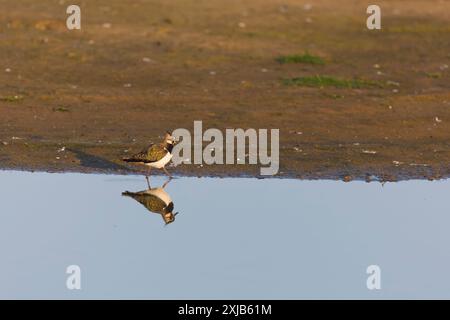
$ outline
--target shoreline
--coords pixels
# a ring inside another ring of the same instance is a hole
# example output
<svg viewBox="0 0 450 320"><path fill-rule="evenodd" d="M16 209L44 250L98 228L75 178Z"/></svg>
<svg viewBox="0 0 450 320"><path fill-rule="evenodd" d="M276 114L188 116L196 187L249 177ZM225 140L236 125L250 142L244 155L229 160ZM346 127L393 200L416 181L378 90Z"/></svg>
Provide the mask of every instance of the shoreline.
<svg viewBox="0 0 450 320"><path fill-rule="evenodd" d="M27 0L18 3L8 2L0 21L2 35L0 81L5 84L0 93L0 168L49 171L108 172L140 172L124 166L118 159L139 151L151 142L159 142L163 133L184 127L192 133L194 121L201 120L205 128L228 129L279 129L280 165L278 177L302 179L365 180L376 176L380 180L437 179L450 176L450 43L447 39L449 2L440 2L433 5L421 0L404 10L404 0L383 1L384 23L381 31L368 31L364 23L367 5L348 0L341 2L321 1L306 10L295 0L285 0L281 12L277 2L250 0L238 5L222 2L209 3L210 15L202 14L205 4L194 1L178 1L158 7L146 2L127 7L117 0L108 1L108 11L98 4L84 8L91 18L85 21L80 32L67 30L64 17L65 7ZM260 166L241 165L202 167L182 165L173 172L184 175L243 176L257 177Z"/></svg>
<svg viewBox="0 0 450 320"><path fill-rule="evenodd" d="M421 181L444 181L450 179L450 174L443 175L427 174L423 171L408 175L401 174L394 171L385 171L382 175L372 174L363 175L335 173L330 172L324 173L310 173L300 174L283 172L273 176L263 176L249 173L248 171L235 169L233 172L226 172L213 166L208 166L201 168L194 168L194 170L190 170L189 165L182 165L178 167L169 167L167 168L174 178L215 178L220 179L231 178L256 179L261 180L284 179L306 181L334 181L353 182L381 182L379 183L394 182ZM145 177L145 169L142 170L130 168L126 170L102 169L98 169L83 167L48 167L42 166L36 167L14 166L4 166L0 165L0 171L10 171L34 173L65 174L91 174L108 175L131 176L140 176ZM157 170L153 170L150 176L165 177L164 172Z"/></svg>

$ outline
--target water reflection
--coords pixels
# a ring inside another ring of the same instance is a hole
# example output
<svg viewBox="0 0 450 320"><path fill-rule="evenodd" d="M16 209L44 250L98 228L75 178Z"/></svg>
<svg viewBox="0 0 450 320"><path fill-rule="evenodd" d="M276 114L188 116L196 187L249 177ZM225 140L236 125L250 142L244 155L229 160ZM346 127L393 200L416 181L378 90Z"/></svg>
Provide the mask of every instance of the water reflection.
<svg viewBox="0 0 450 320"><path fill-rule="evenodd" d="M165 176L152 176L148 188L142 176L112 176L89 174L59 174L0 171L0 299L300 299L370 299L379 298L450 299L450 253L448 249L450 241L450 181L409 181L386 184L383 189L378 183L326 181L306 181L289 179L201 178L181 177L164 185ZM82 290L67 290L65 273L69 265L80 265ZM367 290L367 267L375 264L381 268L381 290ZM189 216L165 228L162 215L176 211ZM154 213L150 214L135 201L121 195L126 190L133 191L128 194ZM24 184L29 191L25 202L23 195ZM177 207L168 210L173 199ZM149 204L152 197L158 208Z"/></svg>
<svg viewBox="0 0 450 320"><path fill-rule="evenodd" d="M147 179L148 189L146 190L135 192L126 191L121 194L123 195L132 198L140 203L148 210L154 213L160 214L162 218L166 225L173 223L178 212L173 213L174 208L174 204L169 194L164 190L171 180L171 178L164 183L161 187L151 188L149 181Z"/></svg>

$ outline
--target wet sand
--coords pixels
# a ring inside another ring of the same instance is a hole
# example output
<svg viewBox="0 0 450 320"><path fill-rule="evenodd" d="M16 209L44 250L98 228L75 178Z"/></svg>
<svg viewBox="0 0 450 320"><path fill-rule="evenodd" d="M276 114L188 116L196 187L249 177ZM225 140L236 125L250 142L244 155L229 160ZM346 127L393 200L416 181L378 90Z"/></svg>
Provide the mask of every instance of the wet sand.
<svg viewBox="0 0 450 320"><path fill-rule="evenodd" d="M202 120L204 128L280 128L280 177L383 180L391 181L416 178L436 179L449 176L450 170L450 68L450 3L442 1L390 1L379 1L383 13L381 31L368 31L365 25L367 3L360 1L245 1L140 1L130 4L115 0L80 3L82 14L82 31L68 31L65 25L67 1L25 1L3 1L0 16L0 168L51 171L104 172L134 172L140 168L125 166L119 159L140 149L151 141L156 142L165 131L180 128L193 129L193 120ZM360 88L308 87L286 85L282 80L315 75L326 75L341 79L364 79L380 85ZM175 174L208 176L257 176L260 166L206 166L183 165L170 169ZM282 64L277 61L278 56L306 53L323 58L325 65L297 64Z"/></svg>

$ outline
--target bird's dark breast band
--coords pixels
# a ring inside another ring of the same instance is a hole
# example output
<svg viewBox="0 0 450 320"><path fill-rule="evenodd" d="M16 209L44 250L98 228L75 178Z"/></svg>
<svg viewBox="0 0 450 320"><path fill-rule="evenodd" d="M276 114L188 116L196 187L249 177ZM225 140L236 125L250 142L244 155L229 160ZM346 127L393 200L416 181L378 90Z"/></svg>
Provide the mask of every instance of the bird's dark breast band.
<svg viewBox="0 0 450 320"><path fill-rule="evenodd" d="M170 144L168 143L165 148L169 153L171 153L173 149L174 145L172 144Z"/></svg>

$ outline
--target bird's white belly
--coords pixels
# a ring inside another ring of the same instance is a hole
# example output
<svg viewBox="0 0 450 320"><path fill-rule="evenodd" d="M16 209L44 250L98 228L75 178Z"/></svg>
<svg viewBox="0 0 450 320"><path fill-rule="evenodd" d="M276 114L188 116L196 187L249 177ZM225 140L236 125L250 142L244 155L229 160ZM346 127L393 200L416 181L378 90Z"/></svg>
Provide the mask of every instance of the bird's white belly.
<svg viewBox="0 0 450 320"><path fill-rule="evenodd" d="M156 196L157 197L160 199L167 205L172 202L172 201L169 195L164 189L160 188L156 188L148 190L145 193Z"/></svg>
<svg viewBox="0 0 450 320"><path fill-rule="evenodd" d="M167 153L163 158L155 162L151 163L147 163L146 165L154 168L160 169L164 167L171 159L173 155L171 153Z"/></svg>

